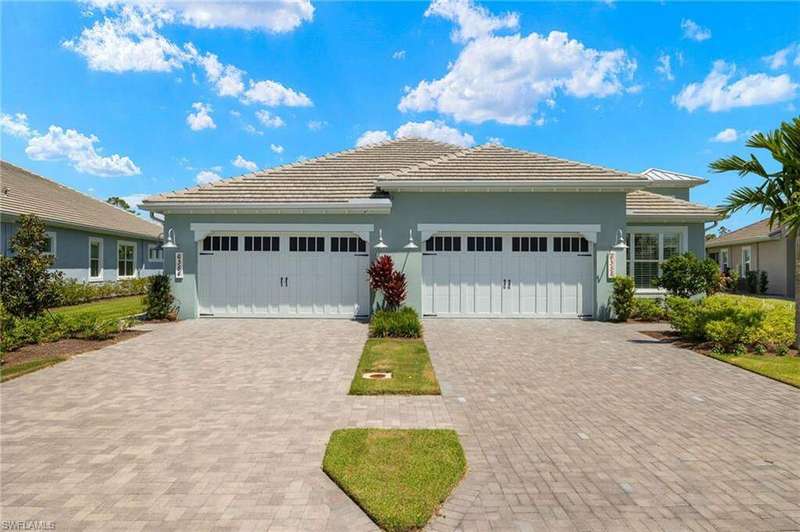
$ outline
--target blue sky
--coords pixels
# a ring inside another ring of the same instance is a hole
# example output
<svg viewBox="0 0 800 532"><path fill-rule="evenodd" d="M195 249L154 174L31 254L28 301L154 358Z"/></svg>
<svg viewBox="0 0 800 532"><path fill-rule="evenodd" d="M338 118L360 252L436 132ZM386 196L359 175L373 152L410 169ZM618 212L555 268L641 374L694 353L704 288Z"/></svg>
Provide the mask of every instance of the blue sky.
<svg viewBox="0 0 800 532"><path fill-rule="evenodd" d="M169 2L94 0L87 2L2 2L2 158L101 198L116 195L133 198L240 174L255 166L268 167L403 134L419 134L469 145L499 140L506 145L632 171L656 166L710 178L712 183L694 190L693 200L717 205L732 187L754 181L708 173L707 163L723 155L749 153L743 144L749 132L767 130L797 114L800 73L800 3L474 3L464 0L425 2ZM724 224L733 229L758 218L758 213L738 215Z"/></svg>

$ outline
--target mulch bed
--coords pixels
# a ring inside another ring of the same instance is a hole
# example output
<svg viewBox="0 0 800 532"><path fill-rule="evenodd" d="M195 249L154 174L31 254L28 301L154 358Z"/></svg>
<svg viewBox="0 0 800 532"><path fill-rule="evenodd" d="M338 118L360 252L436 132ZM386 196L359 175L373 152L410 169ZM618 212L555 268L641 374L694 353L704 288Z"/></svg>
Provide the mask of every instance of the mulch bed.
<svg viewBox="0 0 800 532"><path fill-rule="evenodd" d="M677 331L671 330L660 331L658 330L651 330L649 331L639 331L640 333L657 340L661 343L668 343L684 349L689 349L704 355L709 355L713 349L713 344L709 342L699 342L681 337ZM796 349L789 349L786 356L800 356L800 352ZM762 356L775 356L767 354Z"/></svg>
<svg viewBox="0 0 800 532"><path fill-rule="evenodd" d="M111 338L104 340L65 339L50 343L38 344L24 346L15 351L8 352L3 354L2 367L9 367L23 363L41 359L54 357L69 358L76 355L99 349L136 337L150 331L134 330L125 330Z"/></svg>

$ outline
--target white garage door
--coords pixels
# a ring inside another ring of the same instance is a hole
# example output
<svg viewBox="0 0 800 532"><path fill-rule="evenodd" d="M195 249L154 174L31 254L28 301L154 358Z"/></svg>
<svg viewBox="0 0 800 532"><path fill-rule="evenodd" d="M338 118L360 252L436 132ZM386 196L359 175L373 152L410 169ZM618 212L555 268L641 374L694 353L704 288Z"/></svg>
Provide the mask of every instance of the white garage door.
<svg viewBox="0 0 800 532"><path fill-rule="evenodd" d="M366 241L351 235L287 234L258 234L234 235L210 235L199 244L198 269L198 286L199 312L201 316L228 317L344 317L363 316L369 313L370 298L366 272L369 262Z"/></svg>
<svg viewBox="0 0 800 532"><path fill-rule="evenodd" d="M574 235L534 235L445 234L435 236L426 241L423 256L423 313L427 315L450 316L550 317L591 316L593 307L593 245L582 237Z"/></svg>

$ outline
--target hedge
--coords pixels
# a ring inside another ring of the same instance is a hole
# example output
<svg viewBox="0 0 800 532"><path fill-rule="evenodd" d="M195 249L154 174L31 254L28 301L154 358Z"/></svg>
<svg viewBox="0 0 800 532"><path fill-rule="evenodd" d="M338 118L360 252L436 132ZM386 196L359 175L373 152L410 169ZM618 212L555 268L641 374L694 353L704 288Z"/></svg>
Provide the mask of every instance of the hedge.
<svg viewBox="0 0 800 532"><path fill-rule="evenodd" d="M374 312L370 321L369 334L372 337L386 337L417 338L421 336L422 332L422 325L417 313L413 308L407 307L403 307L396 310L392 310L382 309Z"/></svg>
<svg viewBox="0 0 800 532"><path fill-rule="evenodd" d="M57 293L58 303L54 306L69 306L109 298L145 294L148 290L151 280L150 276L140 278L128 279L110 282L90 283L80 282L73 279L64 279L56 282L55 288Z"/></svg>

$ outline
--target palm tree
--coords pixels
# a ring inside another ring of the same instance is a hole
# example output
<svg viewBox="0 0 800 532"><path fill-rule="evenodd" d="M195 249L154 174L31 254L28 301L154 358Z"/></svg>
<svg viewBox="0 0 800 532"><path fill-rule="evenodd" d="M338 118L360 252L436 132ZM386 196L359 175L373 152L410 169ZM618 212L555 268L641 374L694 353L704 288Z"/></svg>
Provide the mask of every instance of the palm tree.
<svg viewBox="0 0 800 532"><path fill-rule="evenodd" d="M758 208L770 214L770 227L781 227L795 239L795 345L800 347L800 115L787 122L782 122L779 128L767 133L757 133L751 136L746 143L748 147L768 150L778 167L775 172L768 172L755 155L751 154L748 160L736 156L720 159L710 164L710 168L717 173L735 171L741 176L753 174L763 178L763 182L755 187L741 187L734 190L727 198L721 208L725 216L745 208L750 209Z"/></svg>

